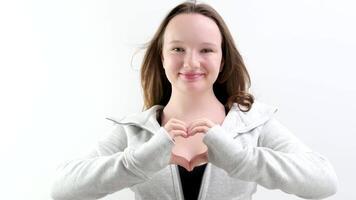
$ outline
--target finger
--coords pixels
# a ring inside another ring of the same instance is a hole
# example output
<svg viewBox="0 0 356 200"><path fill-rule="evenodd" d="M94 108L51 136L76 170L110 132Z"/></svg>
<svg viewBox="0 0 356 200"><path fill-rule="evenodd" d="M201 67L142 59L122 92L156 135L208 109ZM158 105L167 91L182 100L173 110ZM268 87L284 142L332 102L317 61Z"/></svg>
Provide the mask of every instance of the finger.
<svg viewBox="0 0 356 200"><path fill-rule="evenodd" d="M207 126L209 125L211 121L209 119L203 118L199 118L201 119L198 119L194 121L190 124L189 128L192 128L196 126L200 126L204 125Z"/></svg>
<svg viewBox="0 0 356 200"><path fill-rule="evenodd" d="M190 123L187 129L188 135L192 130L193 128L197 126L198 122L198 120L201 120L199 119L197 120L196 120Z"/></svg>
<svg viewBox="0 0 356 200"><path fill-rule="evenodd" d="M216 124L214 123L210 120L205 118L201 118L203 119L199 119L191 123L189 127L188 128L188 132L194 128L194 127L199 126L206 126L210 128L214 126Z"/></svg>
<svg viewBox="0 0 356 200"><path fill-rule="evenodd" d="M191 136L192 136L198 133L203 132L201 133L206 133L209 129L209 127L205 126L198 126L194 127L191 131L188 131L188 135Z"/></svg>
<svg viewBox="0 0 356 200"><path fill-rule="evenodd" d="M177 129L187 132L187 130L186 126L180 123L172 122L171 124L173 129Z"/></svg>
<svg viewBox="0 0 356 200"><path fill-rule="evenodd" d="M177 130L172 130L171 133L173 134L173 138L180 136L181 136L185 138L189 137L188 136L188 135L185 131Z"/></svg>
<svg viewBox="0 0 356 200"><path fill-rule="evenodd" d="M187 132L187 130L186 126L185 126L182 124L175 121L169 121L164 127L168 130L166 131L175 130L182 130L186 132Z"/></svg>

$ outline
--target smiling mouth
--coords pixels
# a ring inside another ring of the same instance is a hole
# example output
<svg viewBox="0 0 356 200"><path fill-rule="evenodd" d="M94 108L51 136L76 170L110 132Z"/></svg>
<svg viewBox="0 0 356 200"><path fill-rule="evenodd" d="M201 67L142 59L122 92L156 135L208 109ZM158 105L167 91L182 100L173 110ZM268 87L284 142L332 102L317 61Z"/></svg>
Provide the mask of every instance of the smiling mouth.
<svg viewBox="0 0 356 200"><path fill-rule="evenodd" d="M202 73L192 73L190 74L186 73L188 74L179 73L180 76L187 80L196 80L204 76L206 74Z"/></svg>

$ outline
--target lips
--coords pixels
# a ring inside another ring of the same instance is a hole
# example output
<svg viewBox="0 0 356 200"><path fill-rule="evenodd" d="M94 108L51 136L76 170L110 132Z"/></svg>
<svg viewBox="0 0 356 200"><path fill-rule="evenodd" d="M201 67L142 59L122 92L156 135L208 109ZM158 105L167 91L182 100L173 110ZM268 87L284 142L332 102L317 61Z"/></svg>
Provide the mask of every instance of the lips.
<svg viewBox="0 0 356 200"><path fill-rule="evenodd" d="M203 73L179 73L181 76L188 80L193 80L198 79L198 78L203 76L205 74Z"/></svg>
<svg viewBox="0 0 356 200"><path fill-rule="evenodd" d="M199 75L203 75L205 73L197 72L189 72L185 73L180 73L178 74L189 76Z"/></svg>

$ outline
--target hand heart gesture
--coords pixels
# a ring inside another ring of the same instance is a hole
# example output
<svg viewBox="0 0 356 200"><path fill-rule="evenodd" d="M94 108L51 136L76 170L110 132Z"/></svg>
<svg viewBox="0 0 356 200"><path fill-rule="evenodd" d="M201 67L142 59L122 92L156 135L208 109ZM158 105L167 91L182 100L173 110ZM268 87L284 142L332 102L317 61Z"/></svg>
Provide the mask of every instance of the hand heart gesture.
<svg viewBox="0 0 356 200"><path fill-rule="evenodd" d="M202 141L204 135L209 129L215 125L215 124L206 118L202 118L195 121L190 124L187 128L186 125L183 121L173 118L166 123L164 127L172 138L175 140L175 145L172 150L170 163L179 165L183 167L188 171L192 171L195 167L205 163L208 161L208 149L206 145Z"/></svg>

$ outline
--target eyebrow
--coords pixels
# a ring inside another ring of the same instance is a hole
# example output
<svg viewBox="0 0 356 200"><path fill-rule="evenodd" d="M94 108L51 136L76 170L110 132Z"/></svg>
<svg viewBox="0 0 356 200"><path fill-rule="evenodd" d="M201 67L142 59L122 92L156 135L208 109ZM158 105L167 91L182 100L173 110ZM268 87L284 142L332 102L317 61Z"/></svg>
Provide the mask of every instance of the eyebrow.
<svg viewBox="0 0 356 200"><path fill-rule="evenodd" d="M200 44L202 44L208 45L217 46L216 44L208 42L203 42ZM183 41L177 40L173 40L168 43L183 43Z"/></svg>

